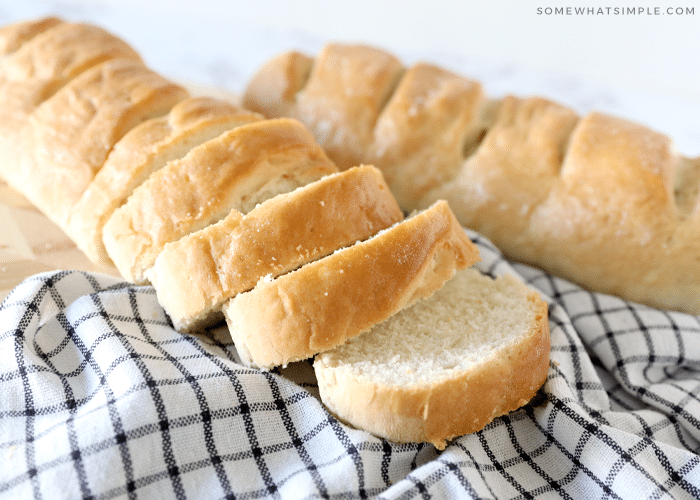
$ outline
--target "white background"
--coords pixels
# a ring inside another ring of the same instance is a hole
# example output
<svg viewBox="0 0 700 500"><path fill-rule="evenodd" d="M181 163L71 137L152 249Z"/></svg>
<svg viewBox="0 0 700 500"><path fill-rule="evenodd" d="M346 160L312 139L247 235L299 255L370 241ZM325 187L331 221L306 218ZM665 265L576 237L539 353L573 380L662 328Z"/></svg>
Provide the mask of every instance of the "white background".
<svg viewBox="0 0 700 500"><path fill-rule="evenodd" d="M408 64L418 59L429 60L481 81L489 94L543 95L571 106L583 113L594 108L639 121L671 135L683 153L700 156L700 2L658 0L654 1L582 0L469 2L465 0L345 0L255 0L239 1L207 0L85 0L81 1L1 0L0 24L45 14L58 14L72 20L96 22L130 42L154 69L178 80L240 92L256 68L279 51L295 48L313 54L326 42L332 40L372 43L393 52ZM610 14L564 15L538 14L538 8L565 8L569 6L609 10ZM665 14L668 8L694 8L694 14L680 16ZM630 7L645 10L642 14L615 15L612 9ZM647 14L658 7L659 15Z"/></svg>

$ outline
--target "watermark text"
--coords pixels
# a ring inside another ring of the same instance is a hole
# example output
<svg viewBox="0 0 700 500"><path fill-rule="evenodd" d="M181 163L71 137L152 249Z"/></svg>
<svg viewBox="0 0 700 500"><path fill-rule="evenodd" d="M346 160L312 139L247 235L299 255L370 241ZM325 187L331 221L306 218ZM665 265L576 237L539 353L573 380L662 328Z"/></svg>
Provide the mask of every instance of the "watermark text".
<svg viewBox="0 0 700 500"><path fill-rule="evenodd" d="M688 16L695 15L695 7L626 7L537 7L537 15L554 16L641 16L645 15L650 16L660 16L665 15Z"/></svg>

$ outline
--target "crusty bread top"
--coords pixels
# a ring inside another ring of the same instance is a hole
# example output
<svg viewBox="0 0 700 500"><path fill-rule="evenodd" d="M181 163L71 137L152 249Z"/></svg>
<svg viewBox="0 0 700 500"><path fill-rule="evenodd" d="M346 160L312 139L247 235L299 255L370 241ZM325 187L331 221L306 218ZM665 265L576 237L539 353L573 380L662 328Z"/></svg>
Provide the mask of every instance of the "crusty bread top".
<svg viewBox="0 0 700 500"><path fill-rule="evenodd" d="M368 158L380 165L401 206L415 208L422 194L453 178L459 169L466 152L479 140L485 124L481 123L483 110L486 105L486 98L480 84L433 65L419 62L406 70L391 97L379 115L370 142L366 144L360 158Z"/></svg>
<svg viewBox="0 0 700 500"><path fill-rule="evenodd" d="M97 65L116 59L141 63L141 57L125 42L99 28L81 23L66 23L54 17L34 22L30 21L13 25L4 29L0 39L5 38L8 51L0 60L0 153L3 157L0 167L0 176L19 192L23 192L28 182L33 182L38 177L28 177L20 165L25 156L33 156L35 144L30 136L39 132L28 125L29 116L73 79ZM61 130L51 131L58 137L70 130L68 117L77 112L71 106L58 112L63 119ZM85 106L86 101L78 99L74 107ZM40 201L43 193L38 193L29 200ZM77 97L81 90L73 87ZM39 209L52 209L51 205ZM67 204L73 204L73 198Z"/></svg>
<svg viewBox="0 0 700 500"><path fill-rule="evenodd" d="M458 165L460 169L452 178L444 179L442 184L421 195L428 199L447 199L461 223L467 227L477 228L498 243L500 249L512 257L527 260L532 258L531 242L524 239L529 224L531 211L546 199L557 180L570 135L579 118L572 110L540 97L521 98L507 96L492 105L488 122L488 130L473 153Z"/></svg>
<svg viewBox="0 0 700 500"><path fill-rule="evenodd" d="M123 277L137 283L146 283L145 274L165 245L222 219L233 209L246 213L264 200L335 172L336 168L303 125L296 120L280 119L258 121L235 128L193 149L183 158L169 162L135 190L126 203L114 212L105 225L102 235L106 250Z"/></svg>
<svg viewBox="0 0 700 500"><path fill-rule="evenodd" d="M270 118L289 117L294 115L294 107L296 103L296 95L307 83L314 59L297 51L287 51L270 60L257 71L248 86L256 89L256 93L246 93L243 97L243 104L246 108L257 111Z"/></svg>
<svg viewBox="0 0 700 500"><path fill-rule="evenodd" d="M357 427L397 442L431 442L439 449L445 449L446 441L456 436L478 431L496 417L516 409L529 401L543 383L548 372L550 346L547 304L513 277L507 275L494 280L472 268L459 272L432 296L401 311L368 332L318 356L314 363L321 398L325 405L341 419Z"/></svg>
<svg viewBox="0 0 700 500"><path fill-rule="evenodd" d="M110 264L102 240L102 229L106 221L115 209L122 205L137 186L143 183L149 175L161 168L168 162L182 157L195 147L237 126L262 119L262 115L245 110L239 106L223 100L206 97L191 97L178 102L167 115L148 120L130 130L122 139L117 142L104 163L82 196L71 210L66 231L79 247L93 262L103 265Z"/></svg>
<svg viewBox="0 0 700 500"><path fill-rule="evenodd" d="M11 53L15 51L29 40L46 30L63 22L61 19L53 16L50 16L41 18L25 20L5 25L0 28L0 57Z"/></svg>
<svg viewBox="0 0 700 500"><path fill-rule="evenodd" d="M64 22L56 24L33 37L3 59L2 74L3 80L14 81L42 80L57 79L66 82L93 66L110 59L120 59L141 60L140 55L123 40L100 28L89 24Z"/></svg>
<svg viewBox="0 0 700 500"><path fill-rule="evenodd" d="M280 91L286 96L303 83L303 87L294 96L294 106L287 107L287 115L299 119L314 131L317 140L341 170L364 163L373 163L366 160L365 151L372 139L371 134L379 113L386 103L404 69L396 58L383 51L360 45L329 44L322 50L308 72L305 59L294 54L289 55L283 62L284 76L266 72L255 80L258 84L269 89L270 94ZM243 105L255 111L262 111L258 102L251 93L245 93ZM288 84L281 86L278 82L285 80ZM287 102L285 97L276 102ZM273 72L280 69L269 66ZM307 73L309 78L303 80Z"/></svg>
<svg viewBox="0 0 700 500"><path fill-rule="evenodd" d="M676 184L678 177L697 181L700 159L688 160L677 155L668 137L638 124L593 112L581 120L575 131L561 170L561 176L545 200L533 211L528 236L539 255L550 263L552 271L580 282L586 287L620 295L658 307L700 312L700 281L698 277L700 257L700 215L698 208L697 187L692 183ZM576 269L586 269L585 275L576 275ZM565 248L566 252L555 252L554 248ZM536 244L548 240L550 245Z"/></svg>
<svg viewBox="0 0 700 500"><path fill-rule="evenodd" d="M186 91L145 67L140 61L114 59L91 68L69 82L49 99L41 104L28 118L26 127L23 131L19 172L26 197L55 222L64 227L70 209L79 199L105 161L114 144L134 126L151 117L164 114L177 102L187 96Z"/></svg>
<svg viewBox="0 0 700 500"><path fill-rule="evenodd" d="M340 248L368 238L377 232L401 220L404 216L378 170L369 166L361 166L328 176L288 193L279 195L260 204L244 217L235 210L222 221L166 245L146 276L155 287L160 304L164 307L178 330L189 331L215 319L212 313L219 312L224 302L239 293L251 289L262 276L277 276L331 253Z"/></svg>
<svg viewBox="0 0 700 500"><path fill-rule="evenodd" d="M438 202L430 208L370 238L273 280L261 280L252 291L240 294L223 307L231 335L243 362L262 368L269 368L309 357L334 347L363 332L419 299L430 295L458 270L469 266L479 260L478 249L466 235L446 203Z"/></svg>
<svg viewBox="0 0 700 500"><path fill-rule="evenodd" d="M4 134L12 134L41 103L48 99L62 87L83 72L108 60L119 59L142 62L139 54L122 40L99 28L81 23L69 23L48 20L46 23L30 24L25 37L14 38L15 50L5 55L0 62L0 98L3 103L0 113L0 130Z"/></svg>

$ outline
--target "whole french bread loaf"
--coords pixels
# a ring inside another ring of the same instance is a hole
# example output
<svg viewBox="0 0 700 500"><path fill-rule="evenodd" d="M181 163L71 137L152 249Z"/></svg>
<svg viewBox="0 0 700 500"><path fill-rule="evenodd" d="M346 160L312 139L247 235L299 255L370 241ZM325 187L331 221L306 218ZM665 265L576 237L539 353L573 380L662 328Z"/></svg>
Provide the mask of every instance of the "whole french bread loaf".
<svg viewBox="0 0 700 500"><path fill-rule="evenodd" d="M243 105L267 116L291 116L303 121L341 169L361 162L373 164L381 169L403 209L425 208L438 199L447 199L462 224L487 236L510 258L532 264L594 290L658 307L700 314L700 158L687 158L677 152L668 136L636 123L596 112L581 116L571 109L541 97L488 97L479 83L428 63L418 63L406 69L395 56L375 48L357 45L328 44L315 58L295 51L279 55L263 65L248 83Z"/></svg>

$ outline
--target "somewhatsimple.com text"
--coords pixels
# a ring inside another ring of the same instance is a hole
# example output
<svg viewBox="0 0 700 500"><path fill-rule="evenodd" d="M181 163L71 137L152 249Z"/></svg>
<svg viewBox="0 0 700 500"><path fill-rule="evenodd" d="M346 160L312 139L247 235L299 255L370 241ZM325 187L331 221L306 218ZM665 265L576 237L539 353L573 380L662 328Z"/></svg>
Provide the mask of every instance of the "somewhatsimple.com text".
<svg viewBox="0 0 700 500"><path fill-rule="evenodd" d="M682 16L695 15L695 7L537 7L537 15L573 16L588 15L633 16L640 16L644 15L653 16L671 15Z"/></svg>

